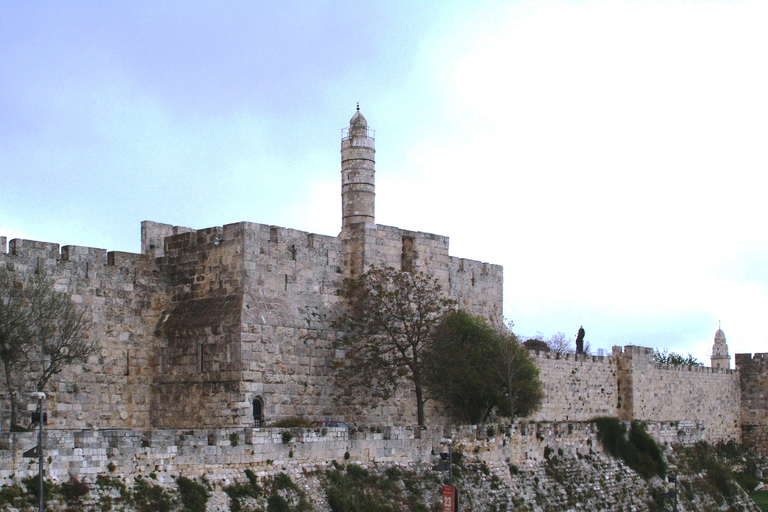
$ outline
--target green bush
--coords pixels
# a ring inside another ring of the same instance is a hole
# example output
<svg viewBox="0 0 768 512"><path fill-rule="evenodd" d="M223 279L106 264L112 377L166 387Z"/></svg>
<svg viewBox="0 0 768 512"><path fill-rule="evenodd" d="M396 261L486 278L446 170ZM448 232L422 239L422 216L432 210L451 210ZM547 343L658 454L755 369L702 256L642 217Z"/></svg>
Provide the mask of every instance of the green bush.
<svg viewBox="0 0 768 512"><path fill-rule="evenodd" d="M134 484L133 498L139 512L170 512L172 500L168 492L160 486L156 484L151 484L138 476Z"/></svg>
<svg viewBox="0 0 768 512"><path fill-rule="evenodd" d="M176 481L178 487L182 502L187 512L205 512L209 496L208 488L204 485L182 476L180 476Z"/></svg>
<svg viewBox="0 0 768 512"><path fill-rule="evenodd" d="M625 424L617 418L611 417L600 417L592 420L598 427L597 437L603 446L606 452L617 458L624 460L628 466L645 478L650 478L656 475L665 477L667 466L661 449L654 439L647 433L643 424L638 421L633 421L628 432Z"/></svg>
<svg viewBox="0 0 768 512"><path fill-rule="evenodd" d="M267 512L291 512L290 506L288 502L282 497L278 495L272 495L268 498L267 507Z"/></svg>
<svg viewBox="0 0 768 512"><path fill-rule="evenodd" d="M269 426L276 428L315 428L317 424L303 417L290 417L275 422Z"/></svg>
<svg viewBox="0 0 768 512"><path fill-rule="evenodd" d="M90 489L87 483L80 481L74 475L70 475L70 481L61 484L59 493L65 501L69 503L74 503L79 502L81 498L89 493Z"/></svg>
<svg viewBox="0 0 768 512"><path fill-rule="evenodd" d="M292 432L288 431L283 431L281 432L282 444L286 444L290 443L293 438L293 436Z"/></svg>
<svg viewBox="0 0 768 512"><path fill-rule="evenodd" d="M21 487L17 485L7 486L4 485L0 491L0 505L9 505L17 507L21 506L24 495L24 491Z"/></svg>
<svg viewBox="0 0 768 512"><path fill-rule="evenodd" d="M260 486L258 484L258 480L256 474L250 469L246 468L244 472L246 477L248 480L252 488L259 494L261 490Z"/></svg>
<svg viewBox="0 0 768 512"><path fill-rule="evenodd" d="M287 489L292 490L298 490L298 488L289 475L285 473L280 473L274 477L274 483L275 487L279 490L283 490Z"/></svg>
<svg viewBox="0 0 768 512"><path fill-rule="evenodd" d="M39 492L39 475L35 475L35 476L22 479L22 482L26 488L28 493L32 498L34 503L39 502L40 495ZM58 492L58 486L49 481L44 481L43 486L43 492L45 501L47 502L51 500L54 494Z"/></svg>

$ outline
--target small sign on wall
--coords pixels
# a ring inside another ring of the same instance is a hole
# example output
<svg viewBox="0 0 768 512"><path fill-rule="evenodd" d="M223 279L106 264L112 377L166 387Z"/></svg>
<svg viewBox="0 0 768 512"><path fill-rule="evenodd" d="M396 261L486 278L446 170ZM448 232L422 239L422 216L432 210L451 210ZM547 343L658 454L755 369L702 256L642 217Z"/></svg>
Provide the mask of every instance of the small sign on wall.
<svg viewBox="0 0 768 512"><path fill-rule="evenodd" d="M442 512L458 512L457 494L456 487L444 485L442 489Z"/></svg>

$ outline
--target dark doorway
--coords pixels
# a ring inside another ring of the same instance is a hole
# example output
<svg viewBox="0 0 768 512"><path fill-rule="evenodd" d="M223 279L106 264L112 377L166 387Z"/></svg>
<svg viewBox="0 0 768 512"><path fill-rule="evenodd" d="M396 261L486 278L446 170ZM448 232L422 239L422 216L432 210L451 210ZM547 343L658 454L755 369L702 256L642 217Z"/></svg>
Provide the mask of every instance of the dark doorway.
<svg viewBox="0 0 768 512"><path fill-rule="evenodd" d="M262 398L258 397L253 400L253 412L254 422L256 427L261 427L264 420L263 415L263 403Z"/></svg>

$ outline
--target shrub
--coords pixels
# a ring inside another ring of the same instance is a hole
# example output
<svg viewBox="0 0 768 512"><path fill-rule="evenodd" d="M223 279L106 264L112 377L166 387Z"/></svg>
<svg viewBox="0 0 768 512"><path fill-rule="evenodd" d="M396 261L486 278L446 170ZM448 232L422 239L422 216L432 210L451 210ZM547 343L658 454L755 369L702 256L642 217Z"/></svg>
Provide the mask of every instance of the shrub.
<svg viewBox="0 0 768 512"><path fill-rule="evenodd" d="M79 502L81 497L89 493L90 489L87 483L80 481L74 475L70 475L70 481L61 484L59 493L66 502L71 503Z"/></svg>
<svg viewBox="0 0 768 512"><path fill-rule="evenodd" d="M230 433L229 438L231 445L231 446L236 447L239 445L239 434L237 433Z"/></svg>
<svg viewBox="0 0 768 512"><path fill-rule="evenodd" d="M23 479L22 482L26 488L28 493L33 497L35 502L39 501L40 496L39 491L39 475L35 475L35 476ZM43 487L43 492L46 503L51 500L54 493L58 491L58 486L49 481L44 480Z"/></svg>
<svg viewBox="0 0 768 512"><path fill-rule="evenodd" d="M292 512L289 504L284 498L280 496L275 494L270 496L267 503L267 512Z"/></svg>
<svg viewBox="0 0 768 512"><path fill-rule="evenodd" d="M369 476L369 472L364 468L356 464L349 464L346 469L347 472L353 479L358 480L365 478Z"/></svg>
<svg viewBox="0 0 768 512"><path fill-rule="evenodd" d="M288 489L292 490L296 490L298 489L296 485L288 474L284 473L281 473L275 476L274 481L275 487L280 490Z"/></svg>
<svg viewBox="0 0 768 512"><path fill-rule="evenodd" d="M24 491L21 487L17 485L11 486L3 486L0 490L0 505L20 506L24 495Z"/></svg>
<svg viewBox="0 0 768 512"><path fill-rule="evenodd" d="M209 492L206 486L185 477L181 476L176 480L182 502L187 512L205 512L209 496Z"/></svg>
<svg viewBox="0 0 768 512"><path fill-rule="evenodd" d="M170 512L171 506L171 498L168 492L160 486L156 484L151 484L138 476L134 485L133 497L139 512Z"/></svg>
<svg viewBox="0 0 768 512"><path fill-rule="evenodd" d="M661 449L654 439L646 432L643 424L638 421L632 421L628 435L626 425L615 417L600 417L592 420L598 427L598 439L603 445L605 451L617 458L623 459L628 466L645 478L650 478L656 475L665 477L667 466Z"/></svg>
<svg viewBox="0 0 768 512"><path fill-rule="evenodd" d="M254 490L256 490L260 491L260 487L258 484L258 482L256 474L250 469L246 468L244 472L251 486Z"/></svg>
<svg viewBox="0 0 768 512"><path fill-rule="evenodd" d="M315 428L316 424L308 419L301 417L289 417L275 422L269 426L277 428Z"/></svg>
<svg viewBox="0 0 768 512"><path fill-rule="evenodd" d="M281 432L282 444L286 444L290 443L293 438L293 436L292 432L288 431L283 431Z"/></svg>

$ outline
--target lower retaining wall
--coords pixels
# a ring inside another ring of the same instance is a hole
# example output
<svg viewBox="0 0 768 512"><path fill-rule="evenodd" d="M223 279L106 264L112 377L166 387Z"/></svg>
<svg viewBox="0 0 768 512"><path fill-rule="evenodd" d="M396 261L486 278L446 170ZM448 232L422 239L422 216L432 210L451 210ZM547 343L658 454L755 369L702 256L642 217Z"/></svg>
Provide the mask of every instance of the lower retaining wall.
<svg viewBox="0 0 768 512"><path fill-rule="evenodd" d="M509 462L519 465L533 464L543 460L546 446L574 456L599 450L595 425L587 422L551 423L539 422L508 425L445 427L384 427L365 430L338 428L316 429L252 428L204 430L157 430L149 432L115 430L52 431L46 433L45 447L46 473L55 481L67 481L71 475L92 482L97 474L112 474L126 478L155 474L162 481L170 475L205 476L209 481L227 483L243 479L244 469L271 472L283 466L317 465L332 461L385 462L428 462L437 453L448 449L440 441L451 437L455 451L470 454L489 462ZM38 473L37 458L25 458L22 453L37 445L37 432L0 432L0 486ZM661 442L685 444L705 439L703 426L694 421L647 423L647 430Z"/></svg>

